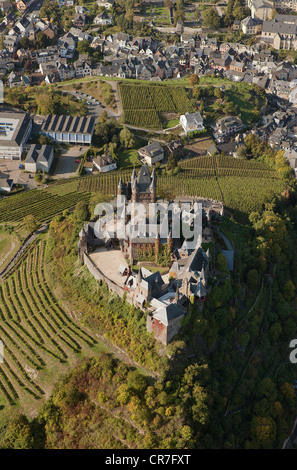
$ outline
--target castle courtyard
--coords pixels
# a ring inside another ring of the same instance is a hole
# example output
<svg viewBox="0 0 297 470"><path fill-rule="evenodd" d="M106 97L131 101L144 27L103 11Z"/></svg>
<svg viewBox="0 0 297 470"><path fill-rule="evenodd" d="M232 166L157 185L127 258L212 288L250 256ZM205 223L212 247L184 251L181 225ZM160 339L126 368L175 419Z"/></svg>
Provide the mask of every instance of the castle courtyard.
<svg viewBox="0 0 297 470"><path fill-rule="evenodd" d="M102 273L109 279L118 285L122 287L126 277L119 272L119 268L122 264L122 266L128 267L126 260L121 250L108 250L104 247L99 247L91 253L89 253L89 257Z"/></svg>

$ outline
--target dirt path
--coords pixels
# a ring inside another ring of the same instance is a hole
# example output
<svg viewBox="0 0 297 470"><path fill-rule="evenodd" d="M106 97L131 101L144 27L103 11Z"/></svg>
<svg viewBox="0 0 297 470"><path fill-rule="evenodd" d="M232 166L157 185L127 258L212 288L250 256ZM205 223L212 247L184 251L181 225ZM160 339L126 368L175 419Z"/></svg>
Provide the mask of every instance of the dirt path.
<svg viewBox="0 0 297 470"><path fill-rule="evenodd" d="M20 257L24 252L29 245L37 238L39 234L45 232L48 228L48 224L43 224L37 231L30 235L20 247L16 254L15 255L10 262L0 274L0 281L5 276L18 260Z"/></svg>

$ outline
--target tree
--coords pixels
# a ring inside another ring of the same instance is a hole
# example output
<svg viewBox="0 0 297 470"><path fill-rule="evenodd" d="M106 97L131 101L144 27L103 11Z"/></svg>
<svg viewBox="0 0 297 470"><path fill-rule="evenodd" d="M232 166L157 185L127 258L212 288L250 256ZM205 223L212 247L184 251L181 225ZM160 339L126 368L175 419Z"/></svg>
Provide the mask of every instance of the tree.
<svg viewBox="0 0 297 470"><path fill-rule="evenodd" d="M124 126L122 130L120 132L119 139L120 137L120 142L123 148L128 149L133 148L135 144L135 141L133 133L126 127Z"/></svg>
<svg viewBox="0 0 297 470"><path fill-rule="evenodd" d="M31 233L36 231L38 225L35 216L31 214L30 214L23 218L23 224L27 230Z"/></svg>
<svg viewBox="0 0 297 470"><path fill-rule="evenodd" d="M86 221L89 217L89 212L87 203L84 201L79 201L76 206L73 214L74 218L76 221L81 223Z"/></svg>
<svg viewBox="0 0 297 470"><path fill-rule="evenodd" d="M169 153L171 154L168 157L167 165L167 169L170 170L174 169L177 165L177 163L173 153Z"/></svg>
<svg viewBox="0 0 297 470"><path fill-rule="evenodd" d="M211 8L204 11L203 16L203 26L213 29L218 29L220 26L220 17L216 9L212 8Z"/></svg>
<svg viewBox="0 0 297 470"><path fill-rule="evenodd" d="M88 40L86 39L82 39L84 40L78 41L77 48L77 50L79 54L83 54L85 53L89 54L90 50L90 45Z"/></svg>
<svg viewBox="0 0 297 470"><path fill-rule="evenodd" d="M224 273L228 272L228 266L226 258L222 253L219 253L217 257L216 263L216 267L218 270L219 271Z"/></svg>
<svg viewBox="0 0 297 470"><path fill-rule="evenodd" d="M26 36L25 36L20 39L20 47L23 49L29 49L30 47L30 42L28 37Z"/></svg>
<svg viewBox="0 0 297 470"><path fill-rule="evenodd" d="M8 449L28 449L33 448L34 439L33 438L28 419L25 415L20 415L16 417L11 419L10 419L7 427L5 430L5 432L1 447Z"/></svg>
<svg viewBox="0 0 297 470"><path fill-rule="evenodd" d="M194 73L195 74L192 74L189 78L189 84L192 86L197 85L199 82L199 77L198 75Z"/></svg>

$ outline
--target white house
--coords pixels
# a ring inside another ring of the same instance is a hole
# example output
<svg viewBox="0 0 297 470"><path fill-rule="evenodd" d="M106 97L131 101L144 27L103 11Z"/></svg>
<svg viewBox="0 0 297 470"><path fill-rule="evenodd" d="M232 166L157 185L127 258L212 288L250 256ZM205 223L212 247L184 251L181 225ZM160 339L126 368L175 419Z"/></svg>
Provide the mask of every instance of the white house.
<svg viewBox="0 0 297 470"><path fill-rule="evenodd" d="M97 169L101 172L107 172L112 171L117 169L117 165L115 161L113 160L111 156L107 155L102 155L93 159L93 164L95 168L96 169Z"/></svg>
<svg viewBox="0 0 297 470"><path fill-rule="evenodd" d="M49 145L42 145L36 144L30 146L30 149L25 160L25 170L29 172L35 172L39 170L43 171L48 173L51 167L54 157L53 146Z"/></svg>
<svg viewBox="0 0 297 470"><path fill-rule="evenodd" d="M4 173L0 173L0 191L7 192L11 192L13 185L13 179L11 179L6 175Z"/></svg>
<svg viewBox="0 0 297 470"><path fill-rule="evenodd" d="M97 15L94 19L94 24L99 25L111 25L113 21L111 14L110 16L104 9L104 11Z"/></svg>
<svg viewBox="0 0 297 470"><path fill-rule="evenodd" d="M110 9L112 8L114 4L114 0L97 0L97 2L96 2L99 7L103 7L109 10Z"/></svg>
<svg viewBox="0 0 297 470"><path fill-rule="evenodd" d="M185 115L181 115L180 118L180 123L187 134L190 132L195 131L200 131L205 129L204 125L203 124L203 120L199 111L192 113L186 113Z"/></svg>
<svg viewBox="0 0 297 470"><path fill-rule="evenodd" d="M162 161L164 157L164 152L163 148L160 144L159 142L152 142L146 146L139 149L138 152L139 156L145 160L148 165L152 165L156 163L157 162Z"/></svg>

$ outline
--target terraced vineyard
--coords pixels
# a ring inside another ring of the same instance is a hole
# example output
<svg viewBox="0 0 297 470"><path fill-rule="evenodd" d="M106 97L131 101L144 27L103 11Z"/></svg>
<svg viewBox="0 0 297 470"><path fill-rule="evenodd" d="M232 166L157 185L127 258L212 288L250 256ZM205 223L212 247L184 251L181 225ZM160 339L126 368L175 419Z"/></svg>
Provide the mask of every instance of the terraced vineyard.
<svg viewBox="0 0 297 470"><path fill-rule="evenodd" d="M161 117L161 113L175 113L178 115L194 111L194 109L187 95L186 89L181 86L169 86L157 84L121 83L119 85L121 100L123 108L123 118L125 123L138 127L158 129L162 129L163 125Z"/></svg>
<svg viewBox="0 0 297 470"><path fill-rule="evenodd" d="M286 187L285 182L278 176L276 172L264 164L253 161L241 160L226 156L220 155L216 156L204 156L179 162L180 171L177 175L167 174L163 171L157 178L158 192L170 187L172 194L177 197L184 196L199 196L222 201L228 208L241 211L248 214L252 211L260 209L264 199L270 199L275 194L280 194ZM80 191L98 192L102 194L112 196L117 194L117 188L120 177L123 182L130 181L131 171L125 170L110 174L91 175L80 179L78 187Z"/></svg>
<svg viewBox="0 0 297 470"><path fill-rule="evenodd" d="M95 343L94 339L71 319L62 308L49 288L45 276L44 256L45 242L37 240L31 247L26 257L17 269L0 286L0 338L4 345L4 361L0 366L0 404L13 405L26 396L34 400L39 399L45 394L43 387L45 383L43 373L47 368L55 371L59 368L59 364L65 364L72 357L82 352L83 347L91 348Z"/></svg>
<svg viewBox="0 0 297 470"><path fill-rule="evenodd" d="M33 214L39 222L51 219L51 218L67 209L73 208L78 202L83 200L88 201L90 194L86 192L77 192L78 180L68 183L61 182L60 184L57 183L45 189L36 189L22 192L16 195L10 196L0 200L0 222L5 222L9 221L14 222L22 221L25 216L29 214Z"/></svg>

